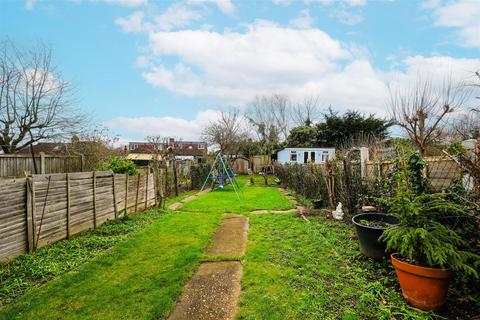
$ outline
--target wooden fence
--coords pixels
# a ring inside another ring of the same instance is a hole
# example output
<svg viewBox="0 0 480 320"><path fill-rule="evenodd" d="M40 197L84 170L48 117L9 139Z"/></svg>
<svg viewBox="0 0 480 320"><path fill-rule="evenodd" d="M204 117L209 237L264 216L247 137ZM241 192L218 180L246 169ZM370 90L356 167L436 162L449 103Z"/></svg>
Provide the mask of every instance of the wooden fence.
<svg viewBox="0 0 480 320"><path fill-rule="evenodd" d="M455 161L445 157L426 157L422 159L427 163L427 176L433 189L438 191L448 186L453 180L461 175L462 171ZM393 160L384 160L382 161L367 161L365 165L366 177L377 175L384 176L391 170L394 164Z"/></svg>
<svg viewBox="0 0 480 320"><path fill-rule="evenodd" d="M37 175L27 178L0 180L0 261L6 261L22 254L72 236L86 230L98 227L105 222L148 207L156 203L154 177L152 173L143 175L131 176L123 174L114 174L108 170L100 172L71 173L61 174Z"/></svg>
<svg viewBox="0 0 480 320"><path fill-rule="evenodd" d="M0 178L5 178L24 177L26 172L35 173L35 163L39 174L64 173L67 172L82 172L84 168L84 160L83 156L60 156L46 155L42 152L37 154L33 159L30 155L16 154L0 155Z"/></svg>

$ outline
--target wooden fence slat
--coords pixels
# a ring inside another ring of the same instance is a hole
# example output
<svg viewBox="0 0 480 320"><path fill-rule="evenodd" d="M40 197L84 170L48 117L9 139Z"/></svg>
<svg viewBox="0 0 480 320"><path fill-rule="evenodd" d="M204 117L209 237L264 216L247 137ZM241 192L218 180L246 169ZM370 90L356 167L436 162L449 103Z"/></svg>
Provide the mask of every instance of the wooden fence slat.
<svg viewBox="0 0 480 320"><path fill-rule="evenodd" d="M26 207L27 241L27 248L28 252L32 252L34 249L34 234L35 232L33 228L34 224L34 216L33 212L35 195L33 192L32 186L33 182L32 178L27 178L26 183Z"/></svg>
<svg viewBox="0 0 480 320"><path fill-rule="evenodd" d="M32 195L32 201L31 206L32 206L31 210L32 218L32 225L33 233L32 237L33 245L33 250L36 250L37 245L36 228L36 208L35 201L36 197L35 190L35 179L33 176L31 179L32 185L31 183Z"/></svg>
<svg viewBox="0 0 480 320"><path fill-rule="evenodd" d="M128 187L129 179L129 175L127 172L126 176L125 191L125 209L124 216L127 216L128 214Z"/></svg>
<svg viewBox="0 0 480 320"><path fill-rule="evenodd" d="M148 192L149 182L148 184L149 176L149 171L150 171L148 168L146 176L146 180L145 197L145 204L144 208L145 210L148 206Z"/></svg>
<svg viewBox="0 0 480 320"><path fill-rule="evenodd" d="M137 186L136 191L135 208L135 213L137 212L138 206L139 191L140 185L140 174L138 174L137 177Z"/></svg>
<svg viewBox="0 0 480 320"><path fill-rule="evenodd" d="M93 219L94 229L98 228L97 227L97 217L96 198L96 171L93 171L93 178L92 176L93 184Z"/></svg>
<svg viewBox="0 0 480 320"><path fill-rule="evenodd" d="M118 211L116 199L116 191L115 184L116 186L115 179L115 173L112 173L112 190L113 196L114 212L114 216L116 220L118 217Z"/></svg>
<svg viewBox="0 0 480 320"><path fill-rule="evenodd" d="M70 175L68 172L66 175L66 182L67 180L66 186L67 204L66 224L67 238L68 239L70 239L70 213L71 215L70 208L71 203L70 194Z"/></svg>

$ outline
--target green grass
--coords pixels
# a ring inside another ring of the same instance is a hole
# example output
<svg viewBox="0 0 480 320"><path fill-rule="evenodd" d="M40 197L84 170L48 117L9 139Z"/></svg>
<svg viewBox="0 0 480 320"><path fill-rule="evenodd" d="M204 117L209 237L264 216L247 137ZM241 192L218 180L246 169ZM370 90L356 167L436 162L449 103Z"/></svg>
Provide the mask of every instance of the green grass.
<svg viewBox="0 0 480 320"><path fill-rule="evenodd" d="M414 310L404 302L398 290L393 284L396 280L394 272L388 263L378 263L370 261L361 256L352 226L344 223L335 222L318 217L309 218L311 224L290 215L268 215L250 215L250 223L248 251L244 260L244 272L242 284L241 306L238 319L391 319L395 316L404 319L422 319L429 318L431 314Z"/></svg>
<svg viewBox="0 0 480 320"><path fill-rule="evenodd" d="M45 286L30 290L16 302L5 307L0 313L0 319L148 319L166 316L182 290L184 284L202 257L202 253L220 220L220 214L190 213L168 213L159 217L152 224L129 239L118 244L106 254L97 258L56 280L48 282Z"/></svg>
<svg viewBox="0 0 480 320"><path fill-rule="evenodd" d="M284 210L294 208L294 204L280 193L277 187L265 187L263 181L257 178L254 184L248 187L244 187L248 177L239 175L238 180L241 187L240 192L240 200L237 199L231 185L222 190L217 190L210 192L196 200L185 204L180 208L182 211L199 212L215 212L219 213L228 212L245 214L251 211L259 209Z"/></svg>

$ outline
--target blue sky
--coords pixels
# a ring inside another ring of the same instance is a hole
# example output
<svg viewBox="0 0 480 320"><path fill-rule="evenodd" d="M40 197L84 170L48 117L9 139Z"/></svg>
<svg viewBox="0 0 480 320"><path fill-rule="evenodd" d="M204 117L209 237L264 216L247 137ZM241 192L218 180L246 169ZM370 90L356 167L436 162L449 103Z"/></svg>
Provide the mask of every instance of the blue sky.
<svg viewBox="0 0 480 320"><path fill-rule="evenodd" d="M243 108L257 95L279 93L288 95L293 103L307 96L319 96L324 107L330 105L339 110L354 109L385 116L389 84L409 85L421 73L439 79L450 74L461 80L468 79L480 66L480 0L418 2L412 1L322 0L291 1L285 0L259 1L211 0L160 1L146 0L105 0L25 1L3 0L0 4L0 36L11 38L21 47L40 41L52 46L56 65L66 78L74 84L79 107L93 115L94 119L122 137L121 141L140 140L150 134L170 135L190 139L198 138L202 127L217 116L216 110L237 106Z"/></svg>

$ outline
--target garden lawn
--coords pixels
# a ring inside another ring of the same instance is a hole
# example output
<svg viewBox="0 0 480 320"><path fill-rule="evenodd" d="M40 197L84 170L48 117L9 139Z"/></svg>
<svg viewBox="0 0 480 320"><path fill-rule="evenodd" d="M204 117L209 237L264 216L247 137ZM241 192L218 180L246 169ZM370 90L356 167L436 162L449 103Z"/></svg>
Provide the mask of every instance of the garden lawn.
<svg viewBox="0 0 480 320"><path fill-rule="evenodd" d="M282 215L267 214L250 216L250 224L248 250L244 260L244 270L238 319L391 319L395 318L408 319L426 319L433 315L410 308L404 301L399 292L394 271L388 262L379 263L368 260L360 254L353 227L349 224L327 220L322 217L309 217L309 223L292 215Z"/></svg>
<svg viewBox="0 0 480 320"><path fill-rule="evenodd" d="M281 194L277 187L265 187L263 180L257 177L252 185L245 187L248 177L246 176L236 177L241 187L240 194L240 200L237 199L230 184L225 189L207 193L194 201L186 203L179 208L179 210L191 212L215 212L220 213L229 212L233 213L246 214L254 210L264 209L273 210L285 210L295 208L295 205Z"/></svg>
<svg viewBox="0 0 480 320"><path fill-rule="evenodd" d="M106 254L97 258L56 280L48 282L45 286L31 290L15 302L0 310L0 319L148 319L165 317L173 306L176 299L181 292L184 284L202 258L202 252L207 245L221 218L219 213L202 213L176 212L162 215L150 225L127 240L119 243Z"/></svg>

